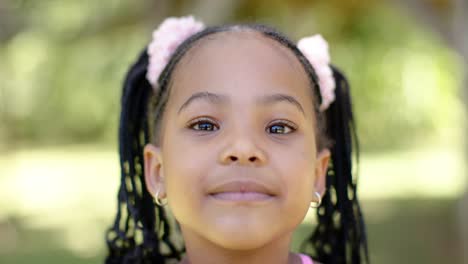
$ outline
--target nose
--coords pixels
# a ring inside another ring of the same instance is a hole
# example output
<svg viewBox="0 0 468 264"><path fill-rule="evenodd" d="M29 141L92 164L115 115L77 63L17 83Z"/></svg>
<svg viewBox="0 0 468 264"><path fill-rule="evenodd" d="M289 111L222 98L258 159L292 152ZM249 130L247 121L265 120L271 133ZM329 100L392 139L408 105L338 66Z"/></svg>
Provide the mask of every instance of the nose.
<svg viewBox="0 0 468 264"><path fill-rule="evenodd" d="M223 150L220 155L220 161L223 165L227 165L231 164L236 163L240 165L251 166L261 166L267 162L267 156L263 150L256 145L254 139L248 136L238 137L233 140L226 142L226 146Z"/></svg>

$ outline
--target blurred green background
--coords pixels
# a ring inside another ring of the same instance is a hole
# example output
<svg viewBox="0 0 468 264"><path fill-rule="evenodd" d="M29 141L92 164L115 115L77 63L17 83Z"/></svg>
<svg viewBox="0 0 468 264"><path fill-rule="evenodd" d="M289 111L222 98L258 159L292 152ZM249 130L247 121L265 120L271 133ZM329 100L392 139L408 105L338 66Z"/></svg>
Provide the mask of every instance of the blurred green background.
<svg viewBox="0 0 468 264"><path fill-rule="evenodd" d="M275 26L295 40L303 36L320 33L329 41L332 61L349 76L361 145L361 157L359 171L359 191L368 228L371 263L468 263L468 220L466 119L468 36L467 24L468 4L464 0L362 1L254 0L142 1L0 0L0 263L102 263L105 253L104 232L114 218L119 175L117 148L117 126L121 86L126 70L150 39L152 31L164 17L193 14L209 24L257 21ZM297 248L303 230L309 230L307 224L302 224L292 247Z"/></svg>

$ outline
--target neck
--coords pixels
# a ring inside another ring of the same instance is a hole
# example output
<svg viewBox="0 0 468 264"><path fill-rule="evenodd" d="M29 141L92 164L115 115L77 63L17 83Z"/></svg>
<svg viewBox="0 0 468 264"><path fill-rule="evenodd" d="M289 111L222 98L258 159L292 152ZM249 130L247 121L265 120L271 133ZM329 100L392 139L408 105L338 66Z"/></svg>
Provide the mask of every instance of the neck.
<svg viewBox="0 0 468 264"><path fill-rule="evenodd" d="M217 264L221 263L226 264L246 264L244 263L255 264L265 263L274 264L300 264L301 262L300 257L296 254L289 251L289 247L292 236L292 232L286 235L258 248L246 250L235 250L224 248L194 233L187 230L182 230L185 242L186 251L186 255L180 263L181 264Z"/></svg>

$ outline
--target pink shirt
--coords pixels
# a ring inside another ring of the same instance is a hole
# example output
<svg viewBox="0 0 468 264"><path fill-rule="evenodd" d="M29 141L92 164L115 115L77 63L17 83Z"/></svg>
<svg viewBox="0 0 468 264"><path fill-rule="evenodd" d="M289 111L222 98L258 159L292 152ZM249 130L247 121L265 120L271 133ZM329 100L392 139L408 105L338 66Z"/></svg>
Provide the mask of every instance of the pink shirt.
<svg viewBox="0 0 468 264"><path fill-rule="evenodd" d="M299 255L301 258L302 264L313 264L313 261L309 256L299 253Z"/></svg>

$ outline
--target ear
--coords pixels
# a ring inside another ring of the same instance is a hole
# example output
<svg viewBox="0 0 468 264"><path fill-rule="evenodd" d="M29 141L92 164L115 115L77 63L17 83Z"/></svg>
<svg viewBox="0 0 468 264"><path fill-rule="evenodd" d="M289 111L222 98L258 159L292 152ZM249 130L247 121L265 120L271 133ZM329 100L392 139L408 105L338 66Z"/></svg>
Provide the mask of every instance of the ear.
<svg viewBox="0 0 468 264"><path fill-rule="evenodd" d="M315 187L315 191L319 192L322 197L325 192L326 186L326 176L329 162L331 155L330 150L326 148L325 148L318 153L316 161L315 172L315 181L314 185Z"/></svg>
<svg viewBox="0 0 468 264"><path fill-rule="evenodd" d="M163 171L162 152L160 148L152 144L147 144L144 148L144 155L145 181L147 189L154 198L158 189L159 189L159 194L158 194L160 198L164 198L166 194Z"/></svg>

